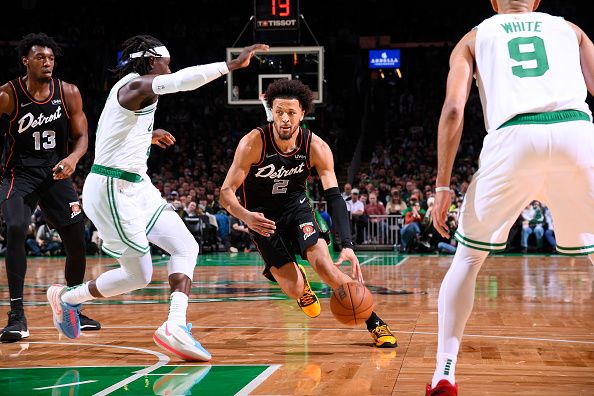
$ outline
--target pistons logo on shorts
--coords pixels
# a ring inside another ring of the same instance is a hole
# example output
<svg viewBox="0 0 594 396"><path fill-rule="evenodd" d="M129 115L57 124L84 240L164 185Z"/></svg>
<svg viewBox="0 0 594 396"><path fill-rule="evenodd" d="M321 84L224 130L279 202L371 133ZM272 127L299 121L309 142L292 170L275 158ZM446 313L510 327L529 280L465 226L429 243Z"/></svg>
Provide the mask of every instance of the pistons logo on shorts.
<svg viewBox="0 0 594 396"><path fill-rule="evenodd" d="M77 201L73 202L70 202L69 205L72 213L71 214L71 218L73 218L81 213L81 210L80 203Z"/></svg>
<svg viewBox="0 0 594 396"><path fill-rule="evenodd" d="M299 226L304 235L302 239L307 240L311 235L315 234L316 231L314 227L312 222L309 222L301 224Z"/></svg>

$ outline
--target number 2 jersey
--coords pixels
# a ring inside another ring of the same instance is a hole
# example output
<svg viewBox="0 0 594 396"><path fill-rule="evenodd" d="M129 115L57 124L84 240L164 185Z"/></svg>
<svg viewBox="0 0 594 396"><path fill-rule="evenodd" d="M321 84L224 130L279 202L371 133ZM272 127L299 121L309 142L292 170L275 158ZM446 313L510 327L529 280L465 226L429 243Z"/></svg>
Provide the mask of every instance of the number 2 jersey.
<svg viewBox="0 0 594 396"><path fill-rule="evenodd" d="M27 90L26 85L22 77L8 82L15 96L15 110L10 118L8 130L5 138L4 157L6 171L18 167L53 167L68 153L69 116L62 89L62 84L60 80L52 78L51 83L50 94L46 99L41 101L35 100Z"/></svg>
<svg viewBox="0 0 594 396"><path fill-rule="evenodd" d="M564 19L543 13L533 12L518 14L499 14L485 20L478 25L475 44L476 77L482 104L487 132L495 130L518 114L551 112L562 110L580 110L592 116L586 103L587 89L581 69L579 46L576 33Z"/></svg>
<svg viewBox="0 0 594 396"><path fill-rule="evenodd" d="M262 212L268 218L276 221L285 215L287 211L293 211L306 201L306 182L310 174L309 154L312 132L308 129L298 128L297 147L289 153L284 153L275 145L273 127L270 123L257 128L262 138L263 146L260 161L252 166L243 184L243 204L249 211Z"/></svg>

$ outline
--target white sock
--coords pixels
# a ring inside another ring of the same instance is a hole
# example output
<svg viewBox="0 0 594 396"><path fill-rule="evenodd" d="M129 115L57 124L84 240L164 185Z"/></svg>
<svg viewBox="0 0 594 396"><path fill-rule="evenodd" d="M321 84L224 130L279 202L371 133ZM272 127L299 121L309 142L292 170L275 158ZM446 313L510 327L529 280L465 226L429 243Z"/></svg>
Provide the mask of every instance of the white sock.
<svg viewBox="0 0 594 396"><path fill-rule="evenodd" d="M91 294L88 286L89 282L87 282L80 285L68 288L61 296L62 301L68 304L73 305L77 305L82 303L88 301L95 299Z"/></svg>
<svg viewBox="0 0 594 396"><path fill-rule="evenodd" d="M459 244L453 261L441 284L438 300L438 341L436 370L433 377L432 386L436 385L441 379L446 379L455 385L455 366L460 344L466 323L472 312L477 274L489 253L470 248Z"/></svg>
<svg viewBox="0 0 594 396"><path fill-rule="evenodd" d="M173 292L170 297L170 305L168 318L167 320L181 325L186 326L186 315L188 304L188 296L181 292Z"/></svg>
<svg viewBox="0 0 594 396"><path fill-rule="evenodd" d="M434 388L440 380L446 379L453 385L455 385L455 368L457 359L458 358L454 355L443 353L438 353L437 358L436 369L432 381L432 388Z"/></svg>

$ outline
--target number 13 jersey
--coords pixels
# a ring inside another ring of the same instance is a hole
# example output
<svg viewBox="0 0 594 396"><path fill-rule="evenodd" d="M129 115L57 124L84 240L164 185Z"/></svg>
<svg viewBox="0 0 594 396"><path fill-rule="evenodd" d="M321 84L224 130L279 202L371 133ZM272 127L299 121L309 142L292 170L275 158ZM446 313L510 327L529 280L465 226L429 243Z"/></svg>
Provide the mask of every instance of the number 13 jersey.
<svg viewBox="0 0 594 396"><path fill-rule="evenodd" d="M6 170L21 166L28 167L53 167L66 156L69 130L68 114L62 91L62 85L60 80L52 78L50 91L50 95L42 101L37 101L30 95L22 78L18 78L9 82L15 98L15 109L10 118L9 128L5 140L5 151L4 155Z"/></svg>
<svg viewBox="0 0 594 396"><path fill-rule="evenodd" d="M539 12L517 14L497 14L478 24L475 43L476 77L482 104L486 128L489 133L519 114L532 113L543 113L564 110L580 110L592 116L586 103L587 89L581 69L579 47L576 33L564 19Z"/></svg>
<svg viewBox="0 0 594 396"><path fill-rule="evenodd" d="M250 211L262 212L268 218L276 220L286 212L298 207L306 198L306 182L310 174L309 154L312 134L310 130L299 128L296 142L297 146L294 150L288 153L284 153L279 149L274 140L273 125L269 124L257 128L262 138L263 146L260 161L252 166L243 184L243 205Z"/></svg>

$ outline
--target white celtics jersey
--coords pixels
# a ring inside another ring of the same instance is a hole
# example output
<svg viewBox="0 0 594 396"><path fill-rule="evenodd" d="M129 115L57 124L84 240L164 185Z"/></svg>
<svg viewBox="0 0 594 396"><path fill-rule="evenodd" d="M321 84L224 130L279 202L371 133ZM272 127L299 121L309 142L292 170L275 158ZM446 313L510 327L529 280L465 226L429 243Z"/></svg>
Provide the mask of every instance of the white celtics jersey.
<svg viewBox="0 0 594 396"><path fill-rule="evenodd" d="M561 110L580 110L592 116L586 103L587 89L580 65L579 45L576 34L564 19L543 13L533 12L518 14L499 14L483 21L477 28L475 45L476 77L479 89L487 132L494 130L518 114L551 112Z"/></svg>
<svg viewBox="0 0 594 396"><path fill-rule="evenodd" d="M96 136L96 143L94 164L144 175L147 170L147 160L150 150L155 112L157 106L157 102L137 111L133 111L123 108L118 100L118 90L125 84L140 75L134 73L130 73L118 81L112 88L107 99L98 124Z"/></svg>

